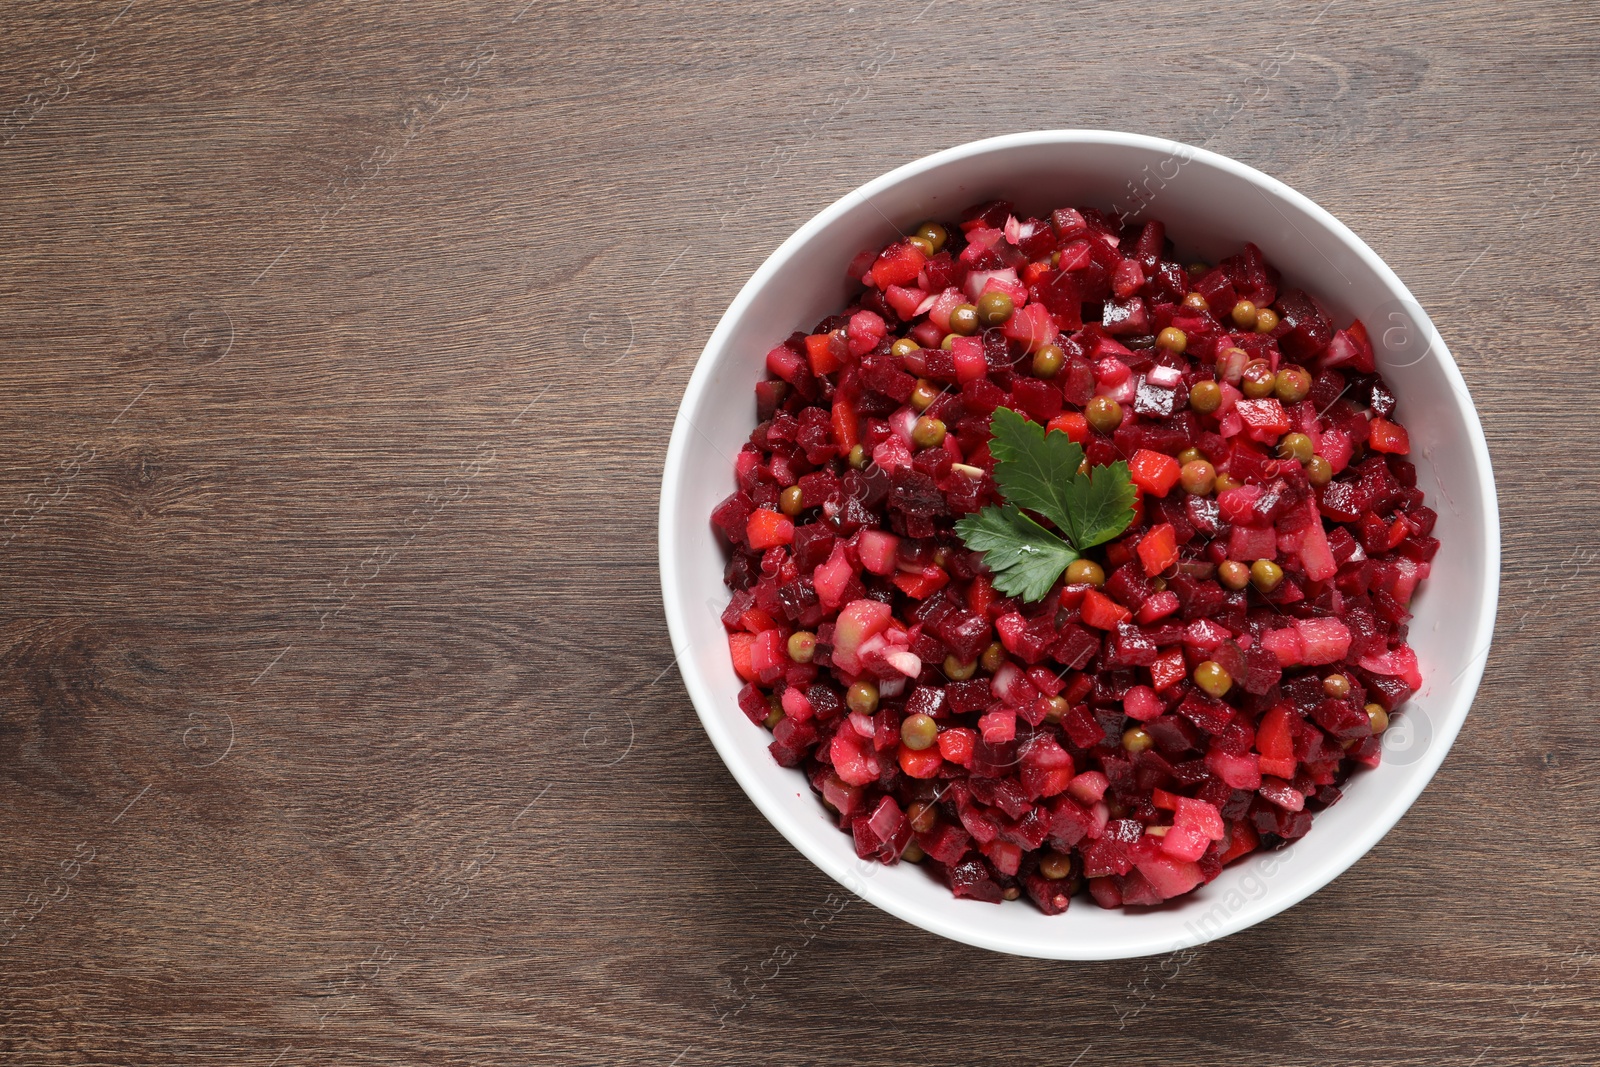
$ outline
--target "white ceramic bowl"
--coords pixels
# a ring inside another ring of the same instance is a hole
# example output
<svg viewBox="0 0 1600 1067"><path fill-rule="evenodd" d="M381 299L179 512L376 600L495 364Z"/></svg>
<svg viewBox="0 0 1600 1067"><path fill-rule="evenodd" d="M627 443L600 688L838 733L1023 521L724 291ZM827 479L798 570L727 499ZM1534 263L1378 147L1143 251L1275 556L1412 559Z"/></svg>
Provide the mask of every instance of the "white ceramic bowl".
<svg viewBox="0 0 1600 1067"><path fill-rule="evenodd" d="M665 464L660 511L659 552L666 617L685 684L710 738L741 786L777 830L822 870L875 905L928 931L991 950L1043 958L1108 959L1167 952L1239 931L1301 901L1352 865L1392 827L1434 775L1468 713L1487 655L1496 608L1500 542L1495 492L1484 434L1460 373L1434 327L1393 272L1353 232L1307 198L1255 169L1208 151L1141 135L1064 129L996 137L935 153L877 178L822 210L777 249L743 287L713 332L695 368L677 416ZM844 268L852 257L928 217L948 218L970 203L1003 196L1030 214L1077 204L1132 210L1135 190L1147 201L1142 217L1162 218L1181 255L1214 260L1253 240L1286 278L1319 298L1341 323L1358 316L1368 325L1410 434L1419 483L1439 517L1435 534L1443 546L1415 603L1411 634L1426 680L1387 736L1382 767L1353 776L1340 803L1319 814L1309 835L1287 849L1238 863L1195 893L1157 909L1106 911L1082 897L1062 916L1046 917L1025 900L998 906L953 898L947 888L913 865L884 866L856 859L849 836L835 828L799 771L780 768L767 752L768 733L747 720L735 703L739 687L718 615L729 596L721 581L725 559L709 524L709 513L735 486L732 459L756 423L752 387L764 374L764 355L775 343L842 307L849 295Z"/></svg>

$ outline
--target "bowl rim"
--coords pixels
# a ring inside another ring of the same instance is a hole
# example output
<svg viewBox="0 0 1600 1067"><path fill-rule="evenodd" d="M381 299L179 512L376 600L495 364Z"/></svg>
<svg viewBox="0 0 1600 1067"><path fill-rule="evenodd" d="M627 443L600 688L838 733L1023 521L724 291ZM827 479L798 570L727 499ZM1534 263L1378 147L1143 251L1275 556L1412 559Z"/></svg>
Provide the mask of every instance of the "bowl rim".
<svg viewBox="0 0 1600 1067"><path fill-rule="evenodd" d="M726 767L770 824L804 856L842 886L890 914L937 935L992 951L1036 958L1076 960L1131 958L1191 947L1239 932L1296 905L1354 866L1406 813L1443 763L1473 703L1488 659L1498 602L1501 541L1497 496L1486 438L1476 408L1454 358L1426 313L1421 313L1432 348L1451 387L1461 398L1483 510L1485 561L1489 577L1473 633L1481 650L1450 686L1462 695L1449 719L1439 724L1419 770L1402 789L1384 798L1376 819L1329 851L1335 858L1300 884L1231 912L1216 930L1199 937L1132 937L1116 951L1076 950L1073 944L1039 943L988 933L983 926L954 923L915 909L882 883L857 877L837 856L812 850L804 829L782 808L767 799L758 768L746 763L735 747L731 727L746 721L743 716L729 716L707 680L685 664L691 629L675 563L681 551L672 518L690 436L698 431L685 413L697 407L715 372L707 356L720 346L757 295L786 260L855 205L920 174L973 156L1039 145L1088 144L1135 148L1187 157L1227 173L1299 208L1341 241L1396 296L1420 311L1420 305L1388 264L1337 217L1285 183L1249 165L1204 148L1150 135L1095 129L1076 128L1016 132L961 144L912 160L851 190L812 216L770 254L744 284L716 324L696 362L676 414L664 464L658 514L658 552L663 601L676 663L701 723Z"/></svg>

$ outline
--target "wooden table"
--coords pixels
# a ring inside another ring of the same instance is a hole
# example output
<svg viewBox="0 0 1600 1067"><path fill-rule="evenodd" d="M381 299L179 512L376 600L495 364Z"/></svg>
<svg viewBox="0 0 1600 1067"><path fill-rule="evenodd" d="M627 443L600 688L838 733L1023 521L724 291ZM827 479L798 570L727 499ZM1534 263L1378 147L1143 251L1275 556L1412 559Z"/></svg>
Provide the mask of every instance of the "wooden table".
<svg viewBox="0 0 1600 1067"><path fill-rule="evenodd" d="M508 0L274 4L64 0L6 10L0 41L0 509L0 836L0 1048L9 1064L972 1064L1590 1064L1600 1055L1594 604L1597 308L1597 18L1588 4L1097 5L1075 13L1026 4L547 5ZM1500 630L1474 714L1434 784L1396 830L1347 875L1288 914L1184 956L1076 966L1002 957L936 939L850 898L771 831L707 744L676 673L659 603L654 541L657 484L670 422L697 351L739 284L798 223L861 181L934 149L1003 131L1074 125L1145 131L1204 143L1284 178L1351 224L1398 270L1441 326L1480 405L1498 469L1506 537Z"/></svg>

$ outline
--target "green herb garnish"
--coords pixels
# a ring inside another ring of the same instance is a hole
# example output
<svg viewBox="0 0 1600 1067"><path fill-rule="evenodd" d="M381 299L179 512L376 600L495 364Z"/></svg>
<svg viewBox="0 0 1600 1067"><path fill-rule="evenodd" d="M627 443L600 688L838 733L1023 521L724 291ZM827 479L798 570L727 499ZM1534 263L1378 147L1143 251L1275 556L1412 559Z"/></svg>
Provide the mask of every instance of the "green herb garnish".
<svg viewBox="0 0 1600 1067"><path fill-rule="evenodd" d="M1007 503L988 507L957 522L955 527L969 549L981 552L999 591L1031 602L1043 599L1068 565L1088 549L1117 537L1133 522L1136 494L1126 462L1119 461L1081 473L1084 451L1061 431L1049 431L1006 407L998 407L992 415L990 452L996 462L994 476ZM1058 528L1058 536L1024 511L1037 513Z"/></svg>

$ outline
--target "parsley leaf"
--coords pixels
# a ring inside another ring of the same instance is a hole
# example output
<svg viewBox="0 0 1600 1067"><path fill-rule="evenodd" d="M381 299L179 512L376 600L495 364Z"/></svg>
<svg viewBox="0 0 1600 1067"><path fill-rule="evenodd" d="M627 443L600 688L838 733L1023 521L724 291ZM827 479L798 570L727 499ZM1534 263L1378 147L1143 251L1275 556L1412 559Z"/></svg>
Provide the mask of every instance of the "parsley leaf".
<svg viewBox="0 0 1600 1067"><path fill-rule="evenodd" d="M1060 431L1046 433L1044 428L1006 407L997 407L992 414L990 452L996 461L994 477L1006 500L1015 505L1041 514L1070 537L1073 533L1071 513L1073 477L1083 460L1083 449Z"/></svg>
<svg viewBox="0 0 1600 1067"><path fill-rule="evenodd" d="M957 521L956 529L971 550L985 552L985 562L993 574L994 586L1007 596L1019 596L1030 602L1042 599L1078 553L1011 503L1000 507L990 506Z"/></svg>
<svg viewBox="0 0 1600 1067"><path fill-rule="evenodd" d="M1109 465L1094 467L1088 474L1076 473L1071 483L1069 517L1071 524L1069 538L1080 553L1119 536L1132 523L1137 495L1126 461L1118 460Z"/></svg>
<svg viewBox="0 0 1600 1067"><path fill-rule="evenodd" d="M997 407L992 417L990 451L995 461L994 477L1007 503L988 507L955 523L968 548L982 552L999 591L1032 602L1043 598L1067 566L1083 552L1120 535L1132 521L1137 494L1125 462L1119 461L1082 473L1084 450L1063 433L1046 429L1006 407ZM1037 512L1056 526L1062 536L1053 533L1022 510Z"/></svg>

